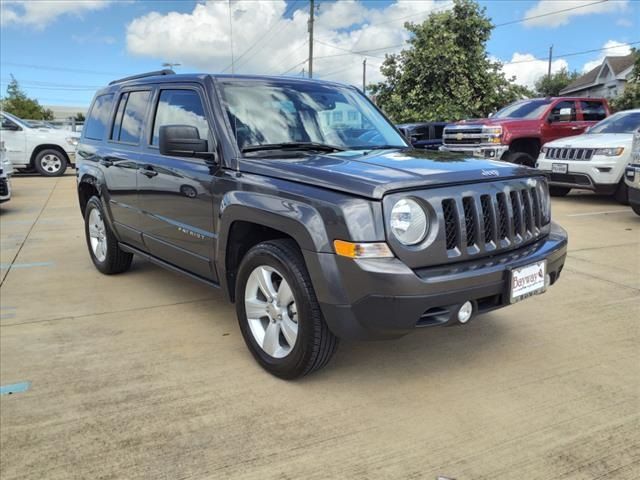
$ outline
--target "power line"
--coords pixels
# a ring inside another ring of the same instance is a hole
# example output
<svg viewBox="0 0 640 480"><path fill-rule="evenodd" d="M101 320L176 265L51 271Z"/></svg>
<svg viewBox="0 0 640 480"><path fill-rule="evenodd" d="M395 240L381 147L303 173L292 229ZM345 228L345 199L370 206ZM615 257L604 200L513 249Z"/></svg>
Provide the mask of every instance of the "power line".
<svg viewBox="0 0 640 480"><path fill-rule="evenodd" d="M523 22L529 20L540 18L553 15L560 13L566 12L583 8L590 6L607 2L608 0L599 0L594 2L577 6L554 11L529 17L525 17L520 19L502 23L494 25L494 28L496 28L514 24Z"/></svg>
<svg viewBox="0 0 640 480"><path fill-rule="evenodd" d="M284 75L295 69L297 67L303 64L308 61L308 57L306 58L300 62L296 63L296 64L280 74L280 75Z"/></svg>
<svg viewBox="0 0 640 480"><path fill-rule="evenodd" d="M618 45L617 46L613 46L576 52L570 52L570 53L554 55L554 58L563 58L591 53L593 53L616 48L620 48L622 46ZM524 63L528 63L538 61L547 61L547 59L536 57L532 59L523 60L508 62L501 62L503 65L507 65ZM629 46L634 45L640 43L640 41L636 41L623 44Z"/></svg>
<svg viewBox="0 0 640 480"><path fill-rule="evenodd" d="M99 71L88 70L69 68L64 67L50 66L27 64L22 63L6 62L1 62L2 65L42 70L57 71L86 74L101 75L111 76L109 77L127 75L127 73L119 72L119 73Z"/></svg>

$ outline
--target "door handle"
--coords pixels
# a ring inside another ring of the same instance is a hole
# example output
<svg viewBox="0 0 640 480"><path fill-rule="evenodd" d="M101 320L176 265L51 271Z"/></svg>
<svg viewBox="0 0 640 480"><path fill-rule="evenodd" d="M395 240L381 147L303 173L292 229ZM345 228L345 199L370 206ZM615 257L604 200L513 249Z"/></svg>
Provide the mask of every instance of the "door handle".
<svg viewBox="0 0 640 480"><path fill-rule="evenodd" d="M99 161L100 165L101 165L107 168L114 165L114 163L113 161L109 159L104 158Z"/></svg>
<svg viewBox="0 0 640 480"><path fill-rule="evenodd" d="M140 173L150 178L154 177L158 175L158 172L154 170L152 166L148 165L146 165L139 170L139 174Z"/></svg>

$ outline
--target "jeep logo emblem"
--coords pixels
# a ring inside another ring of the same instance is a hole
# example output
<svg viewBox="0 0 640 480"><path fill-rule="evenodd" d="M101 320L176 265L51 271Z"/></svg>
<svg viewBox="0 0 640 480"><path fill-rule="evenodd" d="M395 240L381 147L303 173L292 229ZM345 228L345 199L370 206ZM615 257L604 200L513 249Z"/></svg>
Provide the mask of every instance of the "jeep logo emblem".
<svg viewBox="0 0 640 480"><path fill-rule="evenodd" d="M497 170L482 170L481 173L482 176L491 176L495 177L500 175L499 171Z"/></svg>

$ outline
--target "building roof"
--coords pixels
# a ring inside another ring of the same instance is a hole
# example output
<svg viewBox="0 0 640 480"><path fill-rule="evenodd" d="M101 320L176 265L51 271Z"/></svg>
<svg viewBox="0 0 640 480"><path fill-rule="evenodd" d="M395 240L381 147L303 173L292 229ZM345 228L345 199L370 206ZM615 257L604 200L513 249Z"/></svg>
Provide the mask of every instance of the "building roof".
<svg viewBox="0 0 640 480"><path fill-rule="evenodd" d="M608 56L604 58L601 64L581 76L577 78L566 87L560 91L560 94L571 92L603 83L597 81L600 72L604 64L608 64L615 77L629 68L634 64L635 58L634 54L632 53L625 56Z"/></svg>

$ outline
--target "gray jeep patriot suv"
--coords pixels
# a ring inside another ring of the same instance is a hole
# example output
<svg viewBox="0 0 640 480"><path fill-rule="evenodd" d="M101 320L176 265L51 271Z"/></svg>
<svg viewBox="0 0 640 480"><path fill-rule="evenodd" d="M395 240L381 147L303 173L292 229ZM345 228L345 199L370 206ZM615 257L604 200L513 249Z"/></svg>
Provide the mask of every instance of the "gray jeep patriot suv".
<svg viewBox="0 0 640 480"><path fill-rule="evenodd" d="M122 273L130 267L133 254L221 289L236 306L240 328L247 346L260 365L277 377L294 378L323 367L335 352L339 338L394 338L425 326L464 324L474 316L543 292L560 276L566 255L567 233L551 221L548 185L541 172L521 166L448 153L412 149L385 116L355 87L303 79L253 76L182 75L161 71L115 81L95 95L78 148L78 192L90 257L98 270L106 274Z"/></svg>

